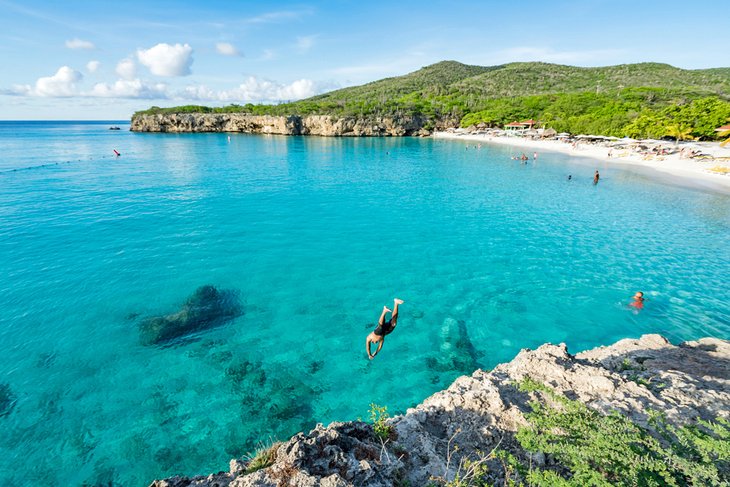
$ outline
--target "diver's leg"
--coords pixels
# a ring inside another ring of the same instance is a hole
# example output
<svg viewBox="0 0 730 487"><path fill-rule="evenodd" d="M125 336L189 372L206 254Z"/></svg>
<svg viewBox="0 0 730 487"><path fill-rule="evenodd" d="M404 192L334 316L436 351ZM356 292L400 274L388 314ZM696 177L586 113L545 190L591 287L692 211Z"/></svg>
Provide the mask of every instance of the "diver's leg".
<svg viewBox="0 0 730 487"><path fill-rule="evenodd" d="M396 298L394 300L394 306L391 319L391 321L394 326L397 320L398 312L398 306L403 303L403 300Z"/></svg>
<svg viewBox="0 0 730 487"><path fill-rule="evenodd" d="M390 311L385 305L384 307L378 322L381 326L384 324L385 320L385 315Z"/></svg>

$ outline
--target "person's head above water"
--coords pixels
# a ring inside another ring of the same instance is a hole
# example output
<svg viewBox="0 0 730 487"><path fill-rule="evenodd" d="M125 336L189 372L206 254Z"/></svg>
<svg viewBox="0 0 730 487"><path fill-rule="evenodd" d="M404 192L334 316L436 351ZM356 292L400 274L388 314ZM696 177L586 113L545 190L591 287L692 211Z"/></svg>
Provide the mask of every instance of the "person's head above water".
<svg viewBox="0 0 730 487"><path fill-rule="evenodd" d="M640 292L636 292L634 296L634 299L639 300L643 300L643 294L645 293L638 291Z"/></svg>

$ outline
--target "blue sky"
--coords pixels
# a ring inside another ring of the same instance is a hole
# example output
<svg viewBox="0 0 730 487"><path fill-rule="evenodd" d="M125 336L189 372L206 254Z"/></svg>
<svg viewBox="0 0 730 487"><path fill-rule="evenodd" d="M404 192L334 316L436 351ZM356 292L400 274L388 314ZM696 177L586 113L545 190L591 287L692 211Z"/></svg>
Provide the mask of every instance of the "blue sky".
<svg viewBox="0 0 730 487"><path fill-rule="evenodd" d="M449 59L477 65L493 65L516 61L541 61L582 66L596 66L651 61L692 69L730 66L730 51L727 46L728 16L726 1L685 2L599 1L418 1L255 2L237 1L81 1L53 2L0 0L0 119L127 119L133 112L154 105L255 103L298 99L329 90L407 73L436 62Z"/></svg>

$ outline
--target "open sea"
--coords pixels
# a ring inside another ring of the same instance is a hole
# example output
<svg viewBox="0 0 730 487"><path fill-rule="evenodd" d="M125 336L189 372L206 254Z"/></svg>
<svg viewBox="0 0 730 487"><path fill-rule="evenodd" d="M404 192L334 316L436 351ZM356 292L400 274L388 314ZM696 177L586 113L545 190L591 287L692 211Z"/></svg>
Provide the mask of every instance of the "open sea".
<svg viewBox="0 0 730 487"><path fill-rule="evenodd" d="M371 402L387 406L391 415L404 412L461 375L511 359L521 348L562 341L574 352L647 333L660 333L675 342L711 336L730 340L730 196L664 184L651 175L548 152L525 165L509 159L518 149L484 146L480 150L462 141L409 138L329 138L241 135L131 133L127 122L0 122L0 485L146 485L157 477L227 471L229 458L243 456L261 444L336 420L366 419ZM139 327L148 318L176 313L196 290L205 284L236 292L243 314L214 327L164 344L145 344ZM392 306L394 296L404 299L396 331L387 337L381 354L369 362L363 346L384 305ZM637 313L626 307L636 290L646 293L645 309ZM602 173L599 185L591 184L595 169Z"/></svg>

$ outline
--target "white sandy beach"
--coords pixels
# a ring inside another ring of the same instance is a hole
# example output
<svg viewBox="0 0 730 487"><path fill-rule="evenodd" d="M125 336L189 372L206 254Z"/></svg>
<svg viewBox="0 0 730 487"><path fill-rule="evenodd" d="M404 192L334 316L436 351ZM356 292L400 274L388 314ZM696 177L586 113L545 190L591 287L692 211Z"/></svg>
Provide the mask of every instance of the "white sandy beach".
<svg viewBox="0 0 730 487"><path fill-rule="evenodd" d="M525 137L500 135L441 132L434 132L433 138L461 140L485 144L492 144L513 146L517 148L515 155L520 155L523 151L532 159L534 152L550 151L559 152L573 156L595 159L609 165L624 166L628 168L644 168L659 171L681 185L703 188L730 194L730 173L713 172L713 168L730 168L730 145L721 148L719 143L704 143L680 144L679 149L684 146L700 148L701 152L718 159L703 158L699 159L682 158L678 153L661 156L646 156L636 151L610 148L606 146L580 142L574 147L572 143L567 143L560 140L535 140ZM665 147L673 146L672 142L662 142ZM610 149L613 155L608 157Z"/></svg>

